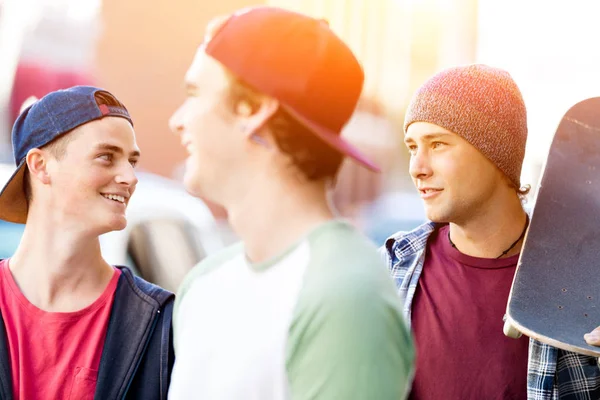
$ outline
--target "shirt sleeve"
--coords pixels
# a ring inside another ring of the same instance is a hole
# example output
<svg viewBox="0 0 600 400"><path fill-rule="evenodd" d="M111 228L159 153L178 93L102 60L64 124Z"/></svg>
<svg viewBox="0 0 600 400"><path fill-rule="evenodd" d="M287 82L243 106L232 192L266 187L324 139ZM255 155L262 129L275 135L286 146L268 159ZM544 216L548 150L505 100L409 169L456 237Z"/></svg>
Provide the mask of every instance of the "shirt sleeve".
<svg viewBox="0 0 600 400"><path fill-rule="evenodd" d="M392 281L387 274L349 274L326 277L327 273L321 273L319 277L307 277L289 333L286 361L292 399L329 399L362 400L366 399L393 400L404 399L409 392L413 374L414 350L411 337L400 311L400 302L396 296ZM384 267L379 263L372 268Z"/></svg>

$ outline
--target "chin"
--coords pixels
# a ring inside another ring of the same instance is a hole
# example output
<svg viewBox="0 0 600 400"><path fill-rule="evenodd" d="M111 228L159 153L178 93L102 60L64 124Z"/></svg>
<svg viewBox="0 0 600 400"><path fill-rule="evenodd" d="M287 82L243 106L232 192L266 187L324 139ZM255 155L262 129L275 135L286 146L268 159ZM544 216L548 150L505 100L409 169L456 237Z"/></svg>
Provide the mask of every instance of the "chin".
<svg viewBox="0 0 600 400"><path fill-rule="evenodd" d="M196 174L191 171L186 171L183 180L184 187L187 192L191 195L195 197L202 197L203 193L201 186L201 179L198 174Z"/></svg>
<svg viewBox="0 0 600 400"><path fill-rule="evenodd" d="M442 212L440 211L442 210L434 210L427 208L426 211L426 218L435 223L449 223L451 218L449 217L448 213Z"/></svg>
<svg viewBox="0 0 600 400"><path fill-rule="evenodd" d="M125 216L120 216L118 217L113 217L111 221L106 226L102 227L103 233L106 233L114 231L120 231L126 228L127 226L127 220Z"/></svg>
<svg viewBox="0 0 600 400"><path fill-rule="evenodd" d="M184 187L187 193L195 197L201 197L201 193L198 187L198 183L196 182L188 182L186 179L184 182Z"/></svg>
<svg viewBox="0 0 600 400"><path fill-rule="evenodd" d="M127 226L127 221L113 225L111 231L119 231L124 230Z"/></svg>

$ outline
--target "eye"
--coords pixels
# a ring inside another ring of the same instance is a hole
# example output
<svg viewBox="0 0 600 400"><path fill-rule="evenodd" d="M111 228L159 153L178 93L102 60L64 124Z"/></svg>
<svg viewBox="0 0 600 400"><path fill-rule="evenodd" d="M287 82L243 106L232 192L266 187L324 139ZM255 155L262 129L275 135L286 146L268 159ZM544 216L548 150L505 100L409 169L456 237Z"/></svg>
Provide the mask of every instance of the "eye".
<svg viewBox="0 0 600 400"><path fill-rule="evenodd" d="M435 149L436 148L437 148L441 147L445 145L445 143L436 141L437 142L432 142L431 146Z"/></svg>
<svg viewBox="0 0 600 400"><path fill-rule="evenodd" d="M109 153L103 153L105 154L101 154L97 157L108 162L112 162L113 158L113 154Z"/></svg>
<svg viewBox="0 0 600 400"><path fill-rule="evenodd" d="M412 155L416 154L417 150L417 146L414 144L407 144L406 146L410 154Z"/></svg>
<svg viewBox="0 0 600 400"><path fill-rule="evenodd" d="M130 159L129 162L132 166L133 167L135 168L138 162L138 159Z"/></svg>

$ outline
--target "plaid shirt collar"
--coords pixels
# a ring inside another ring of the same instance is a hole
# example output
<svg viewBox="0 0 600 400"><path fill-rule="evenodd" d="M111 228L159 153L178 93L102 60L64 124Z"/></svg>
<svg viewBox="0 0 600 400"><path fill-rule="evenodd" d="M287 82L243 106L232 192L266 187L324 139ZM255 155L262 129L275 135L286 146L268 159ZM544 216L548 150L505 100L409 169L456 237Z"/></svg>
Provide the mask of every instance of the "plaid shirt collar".
<svg viewBox="0 0 600 400"><path fill-rule="evenodd" d="M587 400L600 399L600 370L598 366L598 360L595 358L564 351L530 339L527 382L528 400ZM410 232L400 232L386 240L385 244L380 250L398 289L398 293L403 301L404 316L409 324L411 320L411 307L424 263L428 238L437 225L429 221Z"/></svg>

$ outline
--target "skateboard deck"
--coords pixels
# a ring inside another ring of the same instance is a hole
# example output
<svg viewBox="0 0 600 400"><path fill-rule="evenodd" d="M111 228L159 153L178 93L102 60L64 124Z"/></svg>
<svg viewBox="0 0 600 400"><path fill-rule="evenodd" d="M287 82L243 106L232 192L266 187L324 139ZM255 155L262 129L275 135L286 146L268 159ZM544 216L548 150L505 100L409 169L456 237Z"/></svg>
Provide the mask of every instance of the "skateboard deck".
<svg viewBox="0 0 600 400"><path fill-rule="evenodd" d="M510 337L519 337L521 333L555 347L600 358L600 348L587 345L583 336L600 325L600 97L585 100L570 108L562 119L553 139L537 192L530 225L526 236L509 297L505 319L504 334Z"/></svg>

